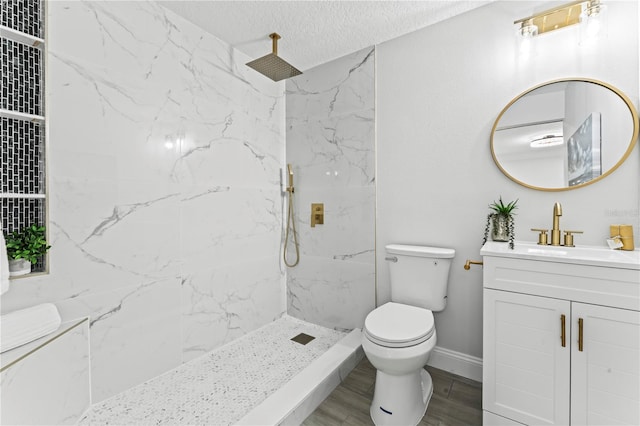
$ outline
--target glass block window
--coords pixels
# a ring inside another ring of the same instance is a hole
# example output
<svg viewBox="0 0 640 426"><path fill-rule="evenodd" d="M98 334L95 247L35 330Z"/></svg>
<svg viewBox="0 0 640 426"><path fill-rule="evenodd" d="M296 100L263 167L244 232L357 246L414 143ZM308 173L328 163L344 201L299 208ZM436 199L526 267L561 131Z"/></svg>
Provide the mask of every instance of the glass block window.
<svg viewBox="0 0 640 426"><path fill-rule="evenodd" d="M43 23L43 12L42 1L38 0L0 0L0 24L15 30L35 37L44 38Z"/></svg>
<svg viewBox="0 0 640 426"><path fill-rule="evenodd" d="M42 99L43 95L42 72L42 50L4 38L0 38L0 57L1 70L0 75L2 91L2 96L0 102L0 108L33 115L43 115Z"/></svg>
<svg viewBox="0 0 640 426"><path fill-rule="evenodd" d="M44 167L44 141L41 133L42 125L27 121L0 117L0 148L2 169L0 176L0 192L5 193L38 194L44 194L45 190Z"/></svg>
<svg viewBox="0 0 640 426"><path fill-rule="evenodd" d="M0 39L0 222L2 230L5 234L33 225L46 226L46 192L44 94L44 62L45 52L42 43L37 47L30 45L30 37L44 38L44 2L39 0L0 0L0 26L9 28L15 31L5 31ZM45 271L47 258L43 256L32 268L32 272Z"/></svg>
<svg viewBox="0 0 640 426"><path fill-rule="evenodd" d="M45 215L44 206L40 199L8 198L1 198L0 204L3 232L8 233L22 229L27 224L43 224L45 220Z"/></svg>

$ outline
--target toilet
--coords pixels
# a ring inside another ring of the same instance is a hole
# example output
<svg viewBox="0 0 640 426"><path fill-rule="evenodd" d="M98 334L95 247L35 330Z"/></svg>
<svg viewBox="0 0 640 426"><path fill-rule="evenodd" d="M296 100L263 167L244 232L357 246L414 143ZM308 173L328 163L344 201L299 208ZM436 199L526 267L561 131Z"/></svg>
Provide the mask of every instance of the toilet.
<svg viewBox="0 0 640 426"><path fill-rule="evenodd" d="M370 312L365 320L362 341L363 350L371 363L377 370L374 395L370 410L371 418L376 425L417 425L425 414L433 389L431 377L424 368L436 343L436 335L433 312L442 311L446 305L446 295L450 265L455 253L454 249L422 246L392 244L385 247L390 271L391 301Z"/></svg>

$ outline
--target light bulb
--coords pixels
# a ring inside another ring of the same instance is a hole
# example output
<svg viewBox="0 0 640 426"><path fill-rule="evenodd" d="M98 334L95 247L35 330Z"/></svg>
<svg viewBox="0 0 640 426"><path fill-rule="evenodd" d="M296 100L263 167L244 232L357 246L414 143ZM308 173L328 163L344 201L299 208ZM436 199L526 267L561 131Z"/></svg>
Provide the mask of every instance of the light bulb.
<svg viewBox="0 0 640 426"><path fill-rule="evenodd" d="M588 46L595 44L600 39L607 37L607 16L606 12L607 6L602 4L599 0L591 0L587 5L581 16L580 40L580 44Z"/></svg>

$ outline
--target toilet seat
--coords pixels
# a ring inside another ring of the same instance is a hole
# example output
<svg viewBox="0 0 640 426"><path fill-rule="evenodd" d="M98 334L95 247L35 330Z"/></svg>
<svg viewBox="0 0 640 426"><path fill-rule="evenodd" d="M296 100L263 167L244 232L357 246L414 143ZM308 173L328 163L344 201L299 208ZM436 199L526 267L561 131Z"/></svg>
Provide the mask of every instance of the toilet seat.
<svg viewBox="0 0 640 426"><path fill-rule="evenodd" d="M393 348L403 348L417 345L429 339L435 333L433 313L426 309L408 305L393 302L389 302L372 311L365 319L364 334L371 342L381 346Z"/></svg>

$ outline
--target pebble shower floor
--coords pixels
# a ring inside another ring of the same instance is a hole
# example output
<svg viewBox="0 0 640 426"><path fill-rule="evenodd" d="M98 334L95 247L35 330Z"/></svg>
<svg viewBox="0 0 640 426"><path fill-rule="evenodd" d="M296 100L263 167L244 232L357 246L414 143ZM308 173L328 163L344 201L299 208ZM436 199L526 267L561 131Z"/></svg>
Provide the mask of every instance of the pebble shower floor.
<svg viewBox="0 0 640 426"><path fill-rule="evenodd" d="M120 425L133 424L178 425L226 425L235 423L347 334L305 322L285 315L281 318L211 352L188 362L170 371L93 406L79 421L79 425ZM316 338L305 346L289 340L300 333L312 335Z"/></svg>

